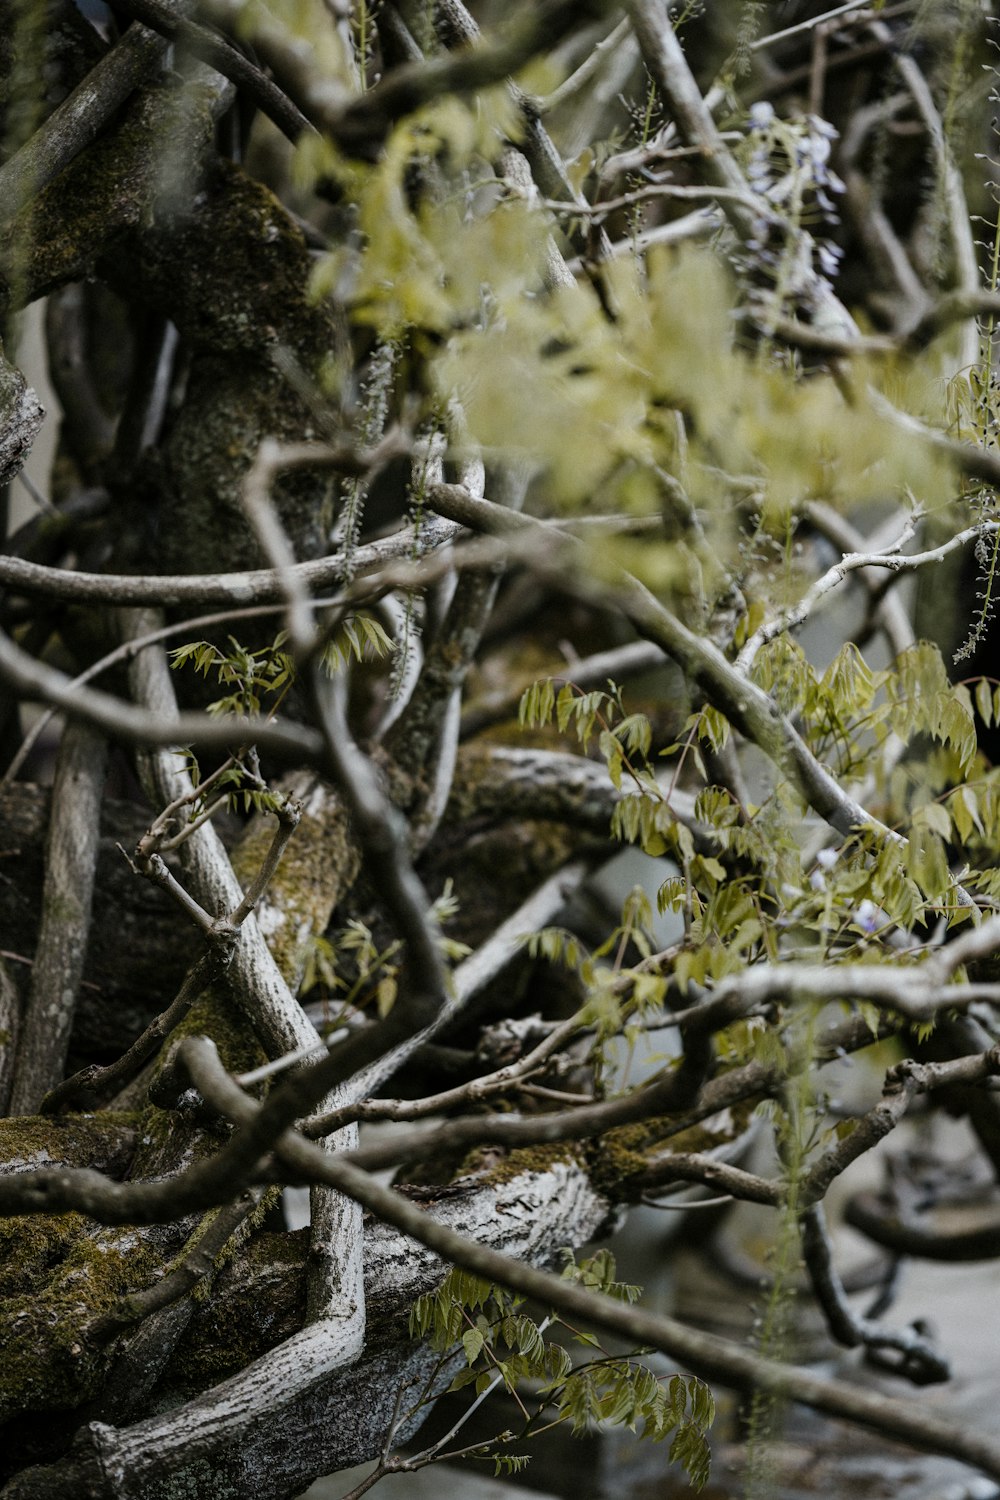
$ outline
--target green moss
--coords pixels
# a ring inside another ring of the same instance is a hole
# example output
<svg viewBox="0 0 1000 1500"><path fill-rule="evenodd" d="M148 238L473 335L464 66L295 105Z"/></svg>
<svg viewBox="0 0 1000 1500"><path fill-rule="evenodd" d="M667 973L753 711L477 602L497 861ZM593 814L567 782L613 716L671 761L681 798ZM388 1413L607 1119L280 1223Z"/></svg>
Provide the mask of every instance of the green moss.
<svg viewBox="0 0 1000 1500"><path fill-rule="evenodd" d="M74 1407L97 1391L104 1368L103 1346L89 1332L122 1295L149 1284L163 1262L151 1239L136 1231L99 1227L78 1213L54 1216L30 1215L0 1220L0 1414ZM0 1154L9 1165L90 1167L120 1177L130 1164L143 1119L139 1113L109 1112L101 1114L30 1117L0 1121Z"/></svg>
<svg viewBox="0 0 1000 1500"><path fill-rule="evenodd" d="M0 1159L9 1167L28 1167L61 1165L79 1167L94 1167L113 1176L123 1172L133 1152L141 1120L139 1112L108 1111L97 1114L16 1117L0 1120Z"/></svg>
<svg viewBox="0 0 1000 1500"><path fill-rule="evenodd" d="M146 1286L162 1266L162 1257L140 1233L98 1228L79 1214L28 1216L0 1221L0 1265L9 1269L0 1285L0 1326L4 1356L0 1364L0 1418L18 1412L56 1410L75 1407L98 1392L107 1361L103 1344L93 1336L94 1325L108 1313L122 1296Z"/></svg>
<svg viewBox="0 0 1000 1500"><path fill-rule="evenodd" d="M211 986L192 1006L187 1016L176 1029L174 1035L178 1040L186 1036L208 1036L216 1043L223 1066L232 1073L241 1074L260 1066L267 1059L243 1011L239 1008L230 994L221 986Z"/></svg>
<svg viewBox="0 0 1000 1500"><path fill-rule="evenodd" d="M309 300L311 261L302 232L272 192L228 160L213 161L196 212L173 226L164 224L160 233L143 236L139 265L148 295L165 307L191 344L220 353L265 352L278 343L294 349L302 360L319 360L330 350L330 314ZM217 254L219 244L227 246L224 258Z"/></svg>
<svg viewBox="0 0 1000 1500"><path fill-rule="evenodd" d="M195 1003L171 1035L170 1044L159 1056L153 1074L157 1076L175 1052L177 1044L187 1036L208 1037L216 1044L222 1064L230 1073L239 1074L258 1068L268 1059L246 1017L228 992L220 986L211 986ZM206 1133L202 1125L189 1115L149 1103L142 1109L133 1172L138 1177L152 1177L173 1171L181 1160L203 1159L217 1152L220 1142L219 1136Z"/></svg>
<svg viewBox="0 0 1000 1500"><path fill-rule="evenodd" d="M757 1101L747 1100L738 1103L726 1111L725 1124L713 1124L712 1120L684 1126L683 1119L669 1116L656 1117L618 1128L587 1144L587 1157L593 1185L613 1202L625 1202L634 1197L629 1181L647 1170L651 1153L662 1158L664 1145L669 1153L705 1153L734 1141L748 1128Z"/></svg>
<svg viewBox="0 0 1000 1500"><path fill-rule="evenodd" d="M530 1172L545 1174L557 1163L579 1163L583 1158L582 1148L571 1142L556 1142L535 1145L505 1152L489 1145L480 1146L463 1154L443 1154L423 1161L409 1173L399 1175L397 1180L414 1186L429 1187L444 1185L471 1178L484 1185L500 1185Z"/></svg>
<svg viewBox="0 0 1000 1500"><path fill-rule="evenodd" d="M262 441L269 437L283 443L316 436L310 415L263 351L236 355L198 354L191 366L185 403L171 429L153 477L163 511L162 566L171 571L206 572L216 568L237 569L264 565L265 559L246 522L241 500L243 483ZM326 542L336 481L329 470L302 470L281 477L271 490L276 508L298 556L319 556ZM254 627L246 623L239 632L242 642L255 650L273 640L274 625Z"/></svg>
<svg viewBox="0 0 1000 1500"><path fill-rule="evenodd" d="M170 1377L181 1389L194 1390L205 1388L239 1371L287 1336L289 1327L302 1327L306 1313L306 1262L310 1231L303 1230L292 1233L261 1232L240 1248L231 1265L223 1269L210 1300L200 1303L172 1361ZM253 1299L255 1316L247 1317L247 1297Z"/></svg>
<svg viewBox="0 0 1000 1500"><path fill-rule="evenodd" d="M171 318L194 353L185 399L161 455L147 475L163 506L160 565L167 571L208 571L221 565L236 569L263 561L240 508L241 485L263 437L296 440L315 435L313 416L272 361L277 346L289 351L308 376L319 368L335 340L331 310L309 299L311 260L301 231L273 194L232 164L211 155L213 92L190 84L150 86L135 96L112 131L98 139L32 202L30 227L20 219L0 235L0 305L10 300L12 285L29 300L96 271L128 302L141 302ZM278 512L299 555L317 555L325 547L335 482L327 469L283 475L273 489ZM169 173L183 165L185 179L174 192Z"/></svg>
<svg viewBox="0 0 1000 1500"><path fill-rule="evenodd" d="M634 1195L629 1191L628 1184L631 1179L648 1168L649 1162L639 1147L622 1138L625 1132L613 1131L595 1141L587 1143L587 1160L590 1179L595 1189L613 1203L629 1202Z"/></svg>
<svg viewBox="0 0 1000 1500"><path fill-rule="evenodd" d="M480 1148L466 1159L458 1176L477 1174L483 1170L485 1156L488 1164L484 1180L492 1185L500 1185L531 1172L542 1174L551 1171L555 1165L563 1163L578 1165L583 1159L582 1149L574 1142L553 1142L515 1149L498 1160L491 1160L489 1148Z"/></svg>
<svg viewBox="0 0 1000 1500"><path fill-rule="evenodd" d="M214 132L208 91L188 87L183 94L171 87L149 87L136 98L115 131L101 137L32 201L29 226L19 218L0 236L0 258L29 301L81 276L99 258L110 238L150 220L155 200L164 190L159 168L172 145L191 162L202 158Z"/></svg>
<svg viewBox="0 0 1000 1500"><path fill-rule="evenodd" d="M170 571L206 571L218 566L222 556L228 569L255 566L265 561L245 521L241 498L243 481L265 436L288 442L315 435L314 418L271 359L277 345L290 352L307 375L317 369L334 341L330 311L308 300L310 259L302 234L274 196L231 164L222 161L213 168L195 214L177 224L176 231L140 235L136 245L136 262L144 295L168 314L197 352L189 372L186 398L163 449L163 470L156 477L163 513L163 566ZM301 470L281 476L272 489L276 508L298 556L316 556L324 549L336 483L329 470ZM249 645L262 644L251 632L242 632ZM215 253L219 244L228 246L225 258Z"/></svg>
<svg viewBox="0 0 1000 1500"><path fill-rule="evenodd" d="M283 1190L279 1185L267 1190L236 1232L215 1258L212 1274L203 1278L195 1285L192 1294L196 1301L204 1302L209 1298L213 1289L216 1275L224 1267L249 1250L254 1243L268 1217L280 1204ZM207 1227L214 1215L206 1214L199 1227L199 1233Z"/></svg>

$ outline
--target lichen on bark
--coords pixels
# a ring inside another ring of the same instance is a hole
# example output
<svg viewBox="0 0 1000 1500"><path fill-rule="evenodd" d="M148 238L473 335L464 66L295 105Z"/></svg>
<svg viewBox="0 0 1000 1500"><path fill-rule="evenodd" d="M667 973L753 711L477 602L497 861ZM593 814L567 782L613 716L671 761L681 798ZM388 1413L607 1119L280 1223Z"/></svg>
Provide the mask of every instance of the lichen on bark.
<svg viewBox="0 0 1000 1500"><path fill-rule="evenodd" d="M27 458L45 416L45 411L36 393L27 383L23 375L4 358L2 344L0 344L0 484L6 484L18 474Z"/></svg>

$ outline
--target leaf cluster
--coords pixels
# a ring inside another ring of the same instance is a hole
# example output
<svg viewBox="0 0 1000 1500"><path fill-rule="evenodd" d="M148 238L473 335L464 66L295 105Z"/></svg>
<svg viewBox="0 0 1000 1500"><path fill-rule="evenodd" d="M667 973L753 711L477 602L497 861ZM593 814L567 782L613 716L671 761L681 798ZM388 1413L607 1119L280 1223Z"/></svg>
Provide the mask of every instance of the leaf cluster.
<svg viewBox="0 0 1000 1500"><path fill-rule="evenodd" d="M225 650L207 639L182 644L170 652L171 665L177 671L188 665L199 675L230 688L230 692L208 704L207 711L215 715L233 714L247 716L274 715L295 682L297 671L294 659L284 648L288 639L287 631L280 631L271 644L256 650L247 649L233 635L228 636L229 649ZM386 657L395 650L395 644L378 620L363 611L344 617L321 653L320 662L331 676L353 661L360 662Z"/></svg>
<svg viewBox="0 0 1000 1500"><path fill-rule="evenodd" d="M425 1338L442 1354L460 1345L467 1365L452 1381L453 1391L472 1385L480 1397L500 1383L521 1402L526 1419L524 1436L551 1424L566 1423L577 1437L596 1424L623 1426L657 1442L670 1438L669 1458L680 1463L697 1490L708 1481L710 1462L707 1434L716 1414L710 1389L694 1377L658 1375L637 1356L614 1356L603 1352L597 1339L551 1314L540 1324L522 1311L522 1298L455 1267L436 1291L417 1300L410 1313L410 1336ZM578 1264L567 1250L562 1274L596 1293L634 1303L641 1289L616 1280L614 1257L606 1249ZM566 1344L544 1336L554 1326L578 1352L576 1363Z"/></svg>
<svg viewBox="0 0 1000 1500"><path fill-rule="evenodd" d="M398 939L380 947L370 927L359 918L352 918L338 931L330 935L314 935L307 946L300 992L304 995L321 986L329 999L338 999L340 1008L361 1007L373 1001L380 1018L387 1016L397 999L402 946ZM466 945L439 930L457 915L459 907L450 878L441 893L431 905L431 917L438 930L438 944L443 957L451 963L461 962L472 950Z"/></svg>
<svg viewBox="0 0 1000 1500"><path fill-rule="evenodd" d="M598 1031L594 1058L600 1072L601 1044L663 1007L668 987L709 986L762 959L822 957L824 962L917 961L883 945L891 931L932 923L942 916L952 925L975 915L953 897L956 880L990 898L998 892L997 851L1000 846L1000 780L978 757L974 709L988 727L1000 714L1000 688L982 678L971 687L950 682L938 647L919 640L885 669L873 671L854 642L844 643L823 671L813 667L798 644L782 633L762 647L754 661L753 678L800 725L814 751L832 766L844 786L869 771L873 755L893 736L914 747L914 755L899 761L883 783L883 818L906 828L906 842L896 844L864 829L803 859L803 804L790 786L779 780L759 805L741 805L730 789L705 784L695 798L693 825L679 821L670 805L671 785L651 767L651 729L643 714L629 714L618 687L586 693L548 678L535 683L521 699L520 721L530 728L552 722L587 746L595 736L614 785L621 793L610 818L613 835L675 865L658 886L658 909L682 914L685 935L664 966L649 963L649 913L637 920L635 908L593 952L572 933L549 927L529 938L529 952L575 969L587 989L586 1021ZM709 706L689 716L683 738L663 752L685 759L705 778L697 743L724 747L731 729L720 711ZM749 1044L755 1056L764 1042L753 1029L740 1044L722 1037L723 1050ZM639 961L622 962L629 943L639 947Z"/></svg>

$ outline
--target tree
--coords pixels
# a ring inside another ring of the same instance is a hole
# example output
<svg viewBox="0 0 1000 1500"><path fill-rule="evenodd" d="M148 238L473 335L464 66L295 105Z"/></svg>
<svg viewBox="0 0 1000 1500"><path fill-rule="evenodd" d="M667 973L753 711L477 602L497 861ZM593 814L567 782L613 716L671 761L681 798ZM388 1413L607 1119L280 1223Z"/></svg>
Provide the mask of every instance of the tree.
<svg viewBox="0 0 1000 1500"><path fill-rule="evenodd" d="M635 1203L691 1183L775 1209L775 1299L800 1255L833 1336L922 1385L948 1372L927 1336L853 1313L838 1276L824 1215L826 1192L922 1099L966 1114L995 1173L1000 783L987 755L1000 689L972 663L990 622L995 561L997 226L981 76L989 39L972 0L900 13L749 4L667 11L663 0L501 6L180 0L16 0L3 27L0 271L6 322L0 466L9 498L44 415L16 360L17 312L44 297L49 365L62 412L50 493L0 554L4 884L0 1004L3 1496L285 1495L408 1436L455 1375L483 1391L533 1374L561 1416L641 1421L703 1480L710 1400L697 1379L661 1382L623 1358L574 1368L531 1309L613 1334L763 1402L791 1398L1000 1476L1000 1444L909 1395L882 1396L784 1363L779 1339L750 1350L634 1305L604 1256L554 1271ZM658 947L641 890L605 923L571 900L625 842L660 862L658 905L677 914L677 940ZM824 1063L877 1046L884 1083L876 1105L829 1124ZM864 619L821 670L795 639L800 627L848 590L865 600ZM897 1252L932 1252L927 1235L869 1196L852 1211ZM981 603L949 613L926 587L907 604L903 583L976 570ZM62 714L51 792L35 783L40 731L21 712L32 701ZM677 1053L636 1082L617 1062L670 1024ZM755 1172L725 1154L759 1120L774 1138L775 1169ZM311 1226L291 1234L275 1215L284 1184L310 1185ZM412 1121L406 1131L359 1136L359 1124Z"/></svg>

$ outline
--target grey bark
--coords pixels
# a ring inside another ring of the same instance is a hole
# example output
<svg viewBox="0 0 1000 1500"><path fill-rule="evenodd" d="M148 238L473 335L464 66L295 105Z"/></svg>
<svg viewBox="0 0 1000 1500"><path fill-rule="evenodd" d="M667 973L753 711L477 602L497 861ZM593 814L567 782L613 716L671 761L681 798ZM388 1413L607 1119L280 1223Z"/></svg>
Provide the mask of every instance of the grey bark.
<svg viewBox="0 0 1000 1500"><path fill-rule="evenodd" d="M28 385L20 371L6 361L0 349L0 484L6 483L17 475L26 460L46 413L35 391Z"/></svg>
<svg viewBox="0 0 1000 1500"><path fill-rule="evenodd" d="M92 898L99 843L99 817L106 762L105 740L78 722L67 727L60 742L50 813L41 925L27 1009L23 1018L11 1104L13 1114L28 1114L37 1109L43 1097L63 1076L90 927Z"/></svg>

